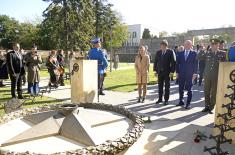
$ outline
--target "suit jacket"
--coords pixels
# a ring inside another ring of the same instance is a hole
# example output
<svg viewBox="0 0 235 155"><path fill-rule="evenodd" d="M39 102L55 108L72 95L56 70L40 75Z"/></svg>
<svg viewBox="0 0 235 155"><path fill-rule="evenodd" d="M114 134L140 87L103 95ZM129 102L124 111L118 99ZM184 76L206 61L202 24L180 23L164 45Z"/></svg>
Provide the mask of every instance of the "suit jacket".
<svg viewBox="0 0 235 155"><path fill-rule="evenodd" d="M7 53L7 58L6 58L8 70L9 74L18 74L22 75L25 74L24 66L23 57L21 53L17 54L16 53L14 50Z"/></svg>
<svg viewBox="0 0 235 155"><path fill-rule="evenodd" d="M165 54L163 56L162 50L157 51L155 56L154 65L154 71L158 74L163 74L165 75L171 73L169 72L173 73L175 71L175 67L176 59L174 51L170 49L167 49Z"/></svg>
<svg viewBox="0 0 235 155"><path fill-rule="evenodd" d="M198 66L197 53L195 51L191 50L190 51L188 55L186 61L185 58L185 51L180 52L178 55L176 63L176 74L177 72L179 76L179 80L181 78L192 79L193 74L197 74Z"/></svg>

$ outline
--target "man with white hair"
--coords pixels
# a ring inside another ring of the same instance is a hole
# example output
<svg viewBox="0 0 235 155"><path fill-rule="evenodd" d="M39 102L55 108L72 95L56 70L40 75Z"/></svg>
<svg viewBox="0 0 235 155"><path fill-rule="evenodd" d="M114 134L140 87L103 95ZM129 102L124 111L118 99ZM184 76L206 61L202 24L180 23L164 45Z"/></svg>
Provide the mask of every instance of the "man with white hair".
<svg viewBox="0 0 235 155"><path fill-rule="evenodd" d="M179 106L183 106L185 105L185 109L189 109L190 107L190 103L192 99L192 88L194 79L197 77L198 62L197 58L197 54L196 52L192 50L192 41L188 40L184 42L184 51L179 53L177 58L176 65L176 73L178 80L179 78L179 104L176 105ZM184 104L184 91L185 87L188 93L187 96L188 94L186 105Z"/></svg>

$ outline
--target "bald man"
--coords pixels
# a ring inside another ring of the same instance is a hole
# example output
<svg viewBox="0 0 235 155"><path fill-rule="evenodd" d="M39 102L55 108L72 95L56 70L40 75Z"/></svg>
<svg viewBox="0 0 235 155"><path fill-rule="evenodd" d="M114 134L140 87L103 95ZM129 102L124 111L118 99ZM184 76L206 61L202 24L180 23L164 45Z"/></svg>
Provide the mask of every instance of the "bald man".
<svg viewBox="0 0 235 155"><path fill-rule="evenodd" d="M176 65L176 72L177 77L179 80L179 104L176 105L179 106L183 106L185 105L185 109L189 109L192 98L192 88L194 79L197 77L198 62L197 58L197 54L196 52L192 50L192 43L190 40L186 40L184 44L184 51L179 53L177 58ZM186 106L184 103L184 91L185 87L187 91L187 99Z"/></svg>

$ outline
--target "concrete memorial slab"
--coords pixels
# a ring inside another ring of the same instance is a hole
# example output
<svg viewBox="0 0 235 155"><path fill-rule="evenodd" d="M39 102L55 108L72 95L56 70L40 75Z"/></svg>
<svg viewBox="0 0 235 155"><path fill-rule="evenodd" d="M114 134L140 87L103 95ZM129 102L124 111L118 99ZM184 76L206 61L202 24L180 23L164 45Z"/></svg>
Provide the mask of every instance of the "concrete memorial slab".
<svg viewBox="0 0 235 155"><path fill-rule="evenodd" d="M217 91L216 103L215 118L215 124L218 125L225 124L225 122L223 118L221 117L218 118L218 114L222 115L226 115L226 117L233 117L234 119L229 120L229 124L231 128L234 128L234 130L232 130L225 132L225 137L228 139L232 139L232 143L235 144L235 107L234 105L232 106L230 107L231 111L231 114L228 114L228 109L223 105L227 105L231 103L231 100L234 104L234 90L232 89L231 89L234 84L235 86L235 63L233 62L222 62L224 63L220 63L219 70L218 84ZM214 128L213 133L214 135L218 135L221 133L219 128ZM230 93L232 98L226 97L225 96L230 95Z"/></svg>
<svg viewBox="0 0 235 155"><path fill-rule="evenodd" d="M9 116L0 117L0 123L6 123L4 124L0 124L0 132L7 132L11 127L11 132L6 136L0 134L0 155L12 154L29 152L26 154L51 154L56 152L60 152L57 154L92 154L104 152L112 154L115 154L128 147L134 143L143 131L143 126L139 117L124 109L124 108L101 104L91 104L87 103L82 105L82 107L77 107L78 105L73 104L51 105L48 109L47 105L46 107L32 109L23 109L10 114ZM21 131L18 131L18 127L20 127ZM93 118L93 122L91 125L90 123ZM97 122L95 116L98 116ZM53 147L47 146L49 145L53 145ZM17 128L12 128L13 125ZM80 116L80 111L82 111Z"/></svg>
<svg viewBox="0 0 235 155"><path fill-rule="evenodd" d="M73 59L72 59L70 64L71 76L71 102L74 103L91 103L95 101L96 101L98 82L98 75L97 62L98 61L94 60Z"/></svg>

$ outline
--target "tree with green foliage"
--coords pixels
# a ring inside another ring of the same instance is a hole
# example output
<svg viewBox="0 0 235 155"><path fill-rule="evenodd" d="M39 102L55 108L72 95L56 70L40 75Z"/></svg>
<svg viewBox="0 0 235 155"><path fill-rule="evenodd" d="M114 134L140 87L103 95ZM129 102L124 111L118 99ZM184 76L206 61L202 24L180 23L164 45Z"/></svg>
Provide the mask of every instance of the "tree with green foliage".
<svg viewBox="0 0 235 155"><path fill-rule="evenodd" d="M19 34L21 34L19 38L22 49L23 48L27 49L31 49L31 48L33 44L37 44L38 46L39 40L39 36L38 34L40 29L38 25L34 25L31 23L22 23L20 24L21 30L20 28L21 33Z"/></svg>
<svg viewBox="0 0 235 155"><path fill-rule="evenodd" d="M108 0L95 1L97 0L43 0L51 2L51 3L45 11L43 15L45 19L43 21L41 25L41 32L40 30L41 41L46 47L53 48L53 47L66 49L67 46L69 50L80 50L84 51L90 49L90 41L96 34L103 39L104 48L109 48L110 36L111 32L113 34L112 36L114 45L120 45L127 37L127 30L125 26L121 22L121 18L117 13L112 10L112 5L106 2ZM96 7L98 3L98 8Z"/></svg>
<svg viewBox="0 0 235 155"><path fill-rule="evenodd" d="M142 39L151 39L151 37L150 30L147 28L145 28L143 32Z"/></svg>
<svg viewBox="0 0 235 155"><path fill-rule="evenodd" d="M89 44L87 45L91 39L94 33L94 17L93 6L90 0L42 0L44 1L51 2L47 9L43 12L44 19L41 25L42 29L41 33L45 35L46 38L50 40L50 42L54 48L62 48L66 50L89 50Z"/></svg>
<svg viewBox="0 0 235 155"><path fill-rule="evenodd" d="M21 28L19 22L17 21L13 18L11 18L5 15L0 15L0 46L5 49L10 49L13 42L16 42L20 40L20 36L22 31L21 32Z"/></svg>

